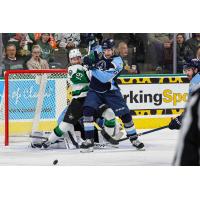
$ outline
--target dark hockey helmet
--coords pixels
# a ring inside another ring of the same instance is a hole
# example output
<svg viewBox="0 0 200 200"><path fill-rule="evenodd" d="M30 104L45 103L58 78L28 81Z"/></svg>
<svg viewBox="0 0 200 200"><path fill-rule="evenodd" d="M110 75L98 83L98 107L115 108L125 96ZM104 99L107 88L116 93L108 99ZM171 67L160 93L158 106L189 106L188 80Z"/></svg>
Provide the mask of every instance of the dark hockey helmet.
<svg viewBox="0 0 200 200"><path fill-rule="evenodd" d="M200 60L196 59L192 59L192 60L183 66L183 69L196 68L199 70L200 70Z"/></svg>
<svg viewBox="0 0 200 200"><path fill-rule="evenodd" d="M111 39L107 39L102 42L102 48L105 49L112 49L115 45L114 40L110 38Z"/></svg>

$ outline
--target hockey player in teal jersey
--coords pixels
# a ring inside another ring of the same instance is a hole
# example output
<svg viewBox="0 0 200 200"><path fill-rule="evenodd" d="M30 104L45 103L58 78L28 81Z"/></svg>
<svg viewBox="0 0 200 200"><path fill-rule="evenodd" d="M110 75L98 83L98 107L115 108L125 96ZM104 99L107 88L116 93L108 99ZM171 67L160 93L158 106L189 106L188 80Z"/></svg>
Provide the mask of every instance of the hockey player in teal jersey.
<svg viewBox="0 0 200 200"><path fill-rule="evenodd" d="M195 88L199 88L200 84L200 75L199 71L200 65L200 61L196 59L193 59L182 68L184 68L184 72L187 76L190 82L189 87L189 97L190 99L190 95L197 89ZM169 129L180 129L182 123L182 119L184 115L184 113L181 114L181 115L171 120L171 122L169 124Z"/></svg>
<svg viewBox="0 0 200 200"><path fill-rule="evenodd" d="M138 149L142 149L144 146L144 144L138 140L138 138L130 112L123 98L119 88L117 84L116 80L123 68L123 62L121 56L114 56L114 43L113 39L108 39L102 42L103 53L99 53L94 51L88 56L84 58L84 64L88 65L91 72L91 79L88 92L84 104L83 112L84 122L84 126L86 141L83 142L81 146L83 152L87 152L93 151L94 139L94 117L98 109L99 105L104 104L108 105L114 112L116 116L119 116L124 124L127 135L130 139L131 144Z"/></svg>

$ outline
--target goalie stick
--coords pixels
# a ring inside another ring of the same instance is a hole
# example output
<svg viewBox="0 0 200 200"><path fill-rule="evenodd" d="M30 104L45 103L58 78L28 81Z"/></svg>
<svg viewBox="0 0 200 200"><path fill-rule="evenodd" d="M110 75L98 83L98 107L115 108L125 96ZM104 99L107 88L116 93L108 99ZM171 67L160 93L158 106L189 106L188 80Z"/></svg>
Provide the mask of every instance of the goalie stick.
<svg viewBox="0 0 200 200"><path fill-rule="evenodd" d="M79 149L79 145L75 140L69 130L68 132L69 138L70 138L73 145L78 149Z"/></svg>
<svg viewBox="0 0 200 200"><path fill-rule="evenodd" d="M105 132L106 131L102 129L101 132L101 133L105 139L109 142L114 145L118 145L120 141L121 142L129 139L131 137L127 137L117 140L116 140L109 135L109 134ZM168 125L161 127L147 131L140 133L136 134L139 136L145 135L153 132L158 131L163 129L168 128Z"/></svg>
<svg viewBox="0 0 200 200"><path fill-rule="evenodd" d="M35 136L31 135L28 137L32 138L45 140L44 141L44 142L48 141L48 138L47 137L39 136Z"/></svg>
<svg viewBox="0 0 200 200"><path fill-rule="evenodd" d="M48 138L47 137L39 136L35 136L31 135L28 137L32 138L44 140L43 143L47 142L48 140ZM51 144L61 143L59 142L64 142L67 148L69 148L69 145L65 138L60 138L60 139L56 141L53 143ZM69 134L69 138L70 138L73 145L78 149L79 147L78 143L74 140L71 134Z"/></svg>

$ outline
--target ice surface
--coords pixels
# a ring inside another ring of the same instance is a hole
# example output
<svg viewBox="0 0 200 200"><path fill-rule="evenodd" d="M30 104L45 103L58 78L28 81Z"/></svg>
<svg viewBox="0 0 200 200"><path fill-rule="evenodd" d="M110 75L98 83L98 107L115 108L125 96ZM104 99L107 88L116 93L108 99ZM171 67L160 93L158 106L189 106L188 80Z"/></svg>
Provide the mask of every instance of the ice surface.
<svg viewBox="0 0 200 200"><path fill-rule="evenodd" d="M140 140L144 142L146 151L138 151L133 147L131 145L129 141L125 141L119 144L119 148L114 148L108 147L101 149L97 149L92 153L80 153L80 151L76 149L72 150L62 149L55 149L45 150L33 149L29 147L29 142L25 141L17 142L11 142L10 146L6 147L2 145L2 136L0 139L1 143L0 150L0 165L9 165L46 166L52 166L54 160L58 159L58 165L65 165L63 166L72 165L83 165L87 166L102 165L109 166L113 165L122 166L166 166L171 165L174 156L177 138L179 134L179 131L172 131L168 129L164 129L159 131L148 134L140 137ZM17 140L21 140L19 137Z"/></svg>

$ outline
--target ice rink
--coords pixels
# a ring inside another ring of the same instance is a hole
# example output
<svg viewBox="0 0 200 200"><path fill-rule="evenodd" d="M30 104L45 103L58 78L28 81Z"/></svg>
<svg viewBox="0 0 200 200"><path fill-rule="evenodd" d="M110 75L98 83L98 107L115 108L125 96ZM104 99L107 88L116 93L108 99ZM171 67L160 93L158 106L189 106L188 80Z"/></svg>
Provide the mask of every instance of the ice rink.
<svg viewBox="0 0 200 200"><path fill-rule="evenodd" d="M145 151L138 151L133 147L131 145L129 141L125 141L119 144L118 148L108 147L103 148L99 149L95 149L93 153L80 153L80 150L76 149L69 150L65 149L50 149L48 150L32 149L28 141L24 141L12 143L8 147L2 146L3 139L1 136L0 157L0 166L11 166L15 165L24 166L52 166L55 159L59 160L57 165L62 166L71 166L75 165L82 166L96 166L94 165L103 166L167 166L171 165L174 156L176 144L179 132L177 131L172 131L168 129L164 129L159 131L148 134L140 137L140 140L144 142L145 146Z"/></svg>

